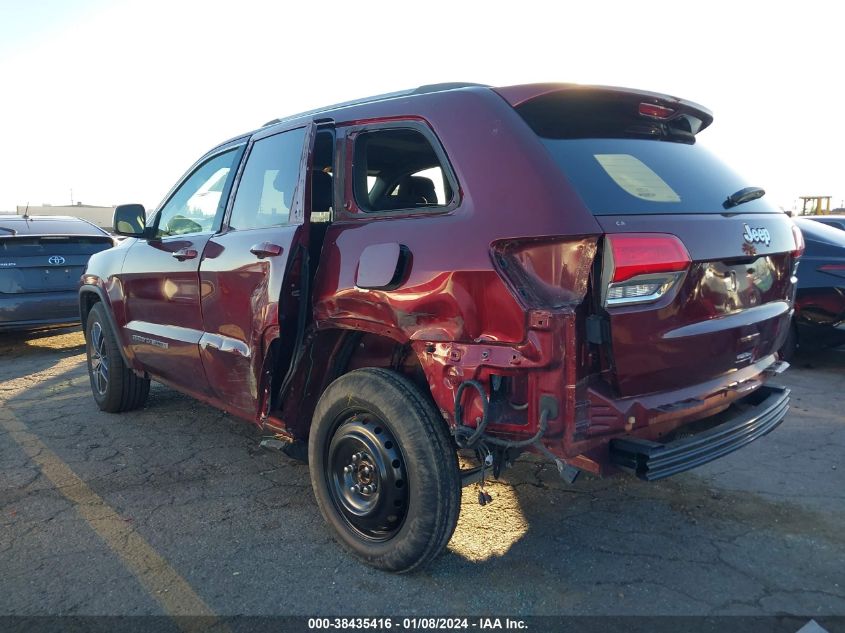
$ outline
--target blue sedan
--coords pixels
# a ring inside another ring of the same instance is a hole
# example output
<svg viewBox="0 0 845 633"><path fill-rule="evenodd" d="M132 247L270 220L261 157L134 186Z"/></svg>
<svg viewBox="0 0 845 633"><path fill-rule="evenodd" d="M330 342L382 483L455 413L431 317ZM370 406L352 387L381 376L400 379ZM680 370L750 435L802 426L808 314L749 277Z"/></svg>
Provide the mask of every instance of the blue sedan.
<svg viewBox="0 0 845 633"><path fill-rule="evenodd" d="M78 292L79 280L91 255L114 246L114 240L109 234L87 221L72 217L50 216L20 216L0 214L0 330L25 329L71 325L79 322Z"/></svg>

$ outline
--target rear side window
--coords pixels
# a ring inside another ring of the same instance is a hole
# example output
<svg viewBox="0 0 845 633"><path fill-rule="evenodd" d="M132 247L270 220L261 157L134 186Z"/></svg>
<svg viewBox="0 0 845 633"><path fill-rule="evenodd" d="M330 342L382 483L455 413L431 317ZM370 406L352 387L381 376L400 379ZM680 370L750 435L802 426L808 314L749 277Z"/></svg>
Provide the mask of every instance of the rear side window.
<svg viewBox="0 0 845 633"><path fill-rule="evenodd" d="M392 127L384 129L367 130L356 135L354 143L354 167L353 171L355 200L360 209L369 213L400 211L435 210L448 206L453 200L454 185L448 166L427 137L419 131L409 128Z"/></svg>
<svg viewBox="0 0 845 633"><path fill-rule="evenodd" d="M283 225L288 223L300 179L300 168L306 129L299 128L256 141L248 157L235 197L229 225L233 229L252 229Z"/></svg>
<svg viewBox="0 0 845 633"><path fill-rule="evenodd" d="M697 144L695 134L710 122L710 115L691 107L682 107L667 120L656 120L637 111L643 96L622 94L598 95L577 91L573 93L539 98L516 109L539 137L555 162L595 215L703 213L724 213L723 203L728 196L743 188L757 185L740 177L711 152ZM761 213L780 212L761 198L731 209L743 213Z"/></svg>

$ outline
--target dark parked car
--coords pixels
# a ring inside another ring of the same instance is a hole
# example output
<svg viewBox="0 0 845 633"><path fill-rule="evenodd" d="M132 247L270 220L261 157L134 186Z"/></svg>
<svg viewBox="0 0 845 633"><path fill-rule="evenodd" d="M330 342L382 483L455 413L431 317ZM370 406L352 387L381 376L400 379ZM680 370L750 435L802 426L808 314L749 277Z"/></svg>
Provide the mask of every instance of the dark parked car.
<svg viewBox="0 0 845 633"><path fill-rule="evenodd" d="M676 474L735 450L776 427L787 413L789 391L763 383L786 366L776 357L789 329L801 235L790 220L695 140L713 119L704 107L674 97L627 89L548 84L496 88L455 84L426 87L321 109L275 121L213 148L191 167L148 221L140 204L116 209L116 230L132 238L91 259L80 296L94 399L102 410L118 412L142 406L154 379L250 421L293 449L306 447L316 502L339 542L369 565L404 572L429 561L445 547L456 525L462 486L480 475L459 470L456 449L471 449L494 475L527 449L552 459L570 482L581 469L601 475L627 470L648 481Z"/></svg>
<svg viewBox="0 0 845 633"><path fill-rule="evenodd" d="M91 255L113 246L114 242L109 234L88 222L77 218L57 216L26 216L0 215L0 330L41 328L79 323L78 294L80 276Z"/></svg>
<svg viewBox="0 0 845 633"><path fill-rule="evenodd" d="M845 344L845 232L825 222L819 222L815 216L811 218L796 218L795 222L800 228L806 240L806 250L799 267L798 284L792 330L782 350L783 358L790 360L797 348L806 351Z"/></svg>
<svg viewBox="0 0 845 633"><path fill-rule="evenodd" d="M806 216L806 218L841 230L845 230L845 215L830 214L828 215Z"/></svg>

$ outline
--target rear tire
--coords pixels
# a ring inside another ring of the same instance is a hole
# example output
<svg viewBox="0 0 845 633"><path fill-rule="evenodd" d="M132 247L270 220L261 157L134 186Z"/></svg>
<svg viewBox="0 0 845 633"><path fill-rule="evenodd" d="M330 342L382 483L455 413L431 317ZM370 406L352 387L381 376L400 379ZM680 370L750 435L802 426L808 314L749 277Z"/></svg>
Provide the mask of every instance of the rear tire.
<svg viewBox="0 0 845 633"><path fill-rule="evenodd" d="M85 331L88 372L93 396L100 410L112 413L124 412L141 407L146 401L150 387L150 381L135 374L124 362L113 331L106 316L105 307L100 303L96 303L89 313Z"/></svg>
<svg viewBox="0 0 845 633"><path fill-rule="evenodd" d="M445 424L428 399L408 380L395 372L376 368L354 370L335 380L322 395L315 411L309 439L309 461L312 484L319 508L340 544L363 562L380 569L395 572L407 572L425 565L443 550L454 532L460 508L461 490L457 460Z"/></svg>

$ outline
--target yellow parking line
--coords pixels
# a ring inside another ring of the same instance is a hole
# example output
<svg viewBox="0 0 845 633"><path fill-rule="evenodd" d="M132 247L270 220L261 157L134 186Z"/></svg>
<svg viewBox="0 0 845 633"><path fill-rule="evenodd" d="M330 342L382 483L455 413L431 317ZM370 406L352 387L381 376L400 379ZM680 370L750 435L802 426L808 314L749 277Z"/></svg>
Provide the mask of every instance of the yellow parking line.
<svg viewBox="0 0 845 633"><path fill-rule="evenodd" d="M198 618L178 617L175 621L180 628L188 633L207 631L212 628L216 631L225 630L225 625L215 619L213 611L193 590L184 578L161 556L111 507L98 495L12 413L6 401L0 409L0 425L9 435L39 467L41 471L66 498L74 503L79 514L121 559L146 589L161 605L169 616L202 616ZM10 396L8 391L3 396Z"/></svg>

